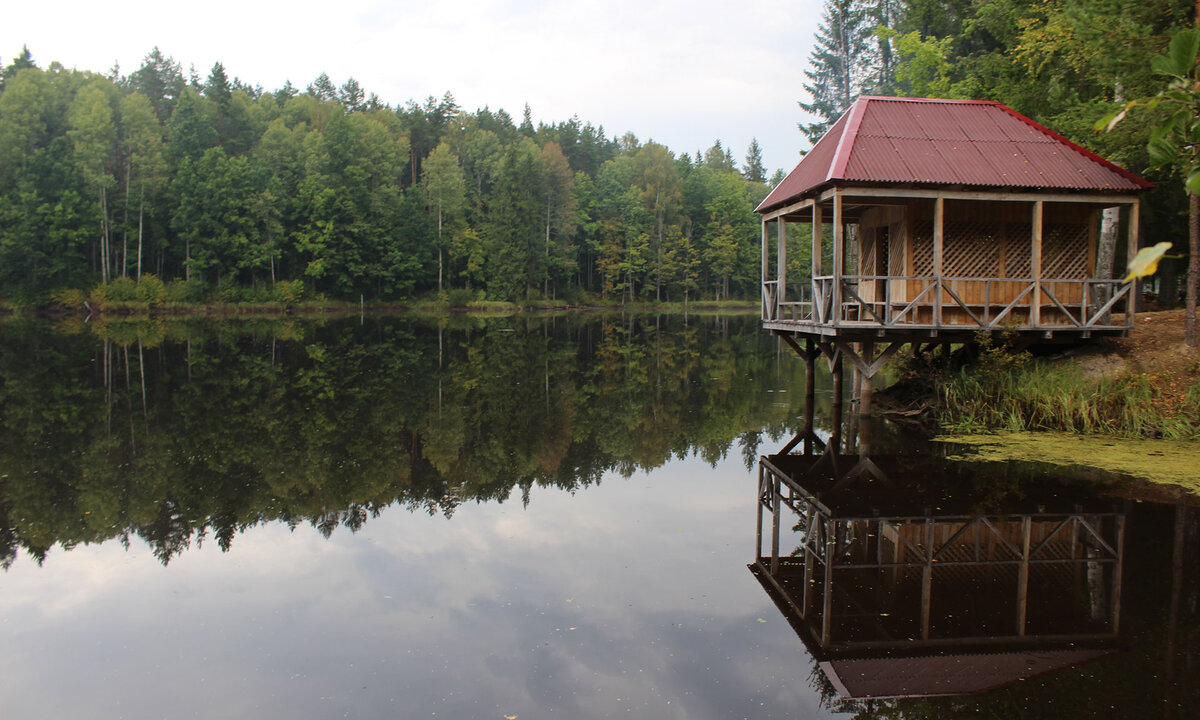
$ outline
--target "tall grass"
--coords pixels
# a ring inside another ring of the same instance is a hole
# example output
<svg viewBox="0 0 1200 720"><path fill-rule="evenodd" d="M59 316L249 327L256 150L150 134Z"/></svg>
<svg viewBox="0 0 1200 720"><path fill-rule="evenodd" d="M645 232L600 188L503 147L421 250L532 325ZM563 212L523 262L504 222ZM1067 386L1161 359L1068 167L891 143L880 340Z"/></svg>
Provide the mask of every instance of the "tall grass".
<svg viewBox="0 0 1200 720"><path fill-rule="evenodd" d="M1114 377L1085 377L1076 367L1030 359L1026 354L1011 355L998 348L984 348L978 364L963 368L938 388L941 411L939 420L945 428L958 432L1048 430L1129 437L1200 438L1200 379L1195 372L1180 371L1186 389L1180 398L1177 383L1160 385L1156 376L1145 373L1128 373Z"/></svg>

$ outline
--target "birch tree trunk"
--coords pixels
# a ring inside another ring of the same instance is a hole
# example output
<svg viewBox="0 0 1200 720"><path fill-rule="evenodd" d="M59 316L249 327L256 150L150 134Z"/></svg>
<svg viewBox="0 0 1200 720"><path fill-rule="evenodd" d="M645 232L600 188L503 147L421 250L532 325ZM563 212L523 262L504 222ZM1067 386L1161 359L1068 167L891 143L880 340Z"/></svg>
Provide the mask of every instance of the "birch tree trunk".
<svg viewBox="0 0 1200 720"><path fill-rule="evenodd" d="M1200 344L1200 330L1197 325L1197 295L1200 283L1200 196L1189 193L1189 260L1186 280L1185 343L1188 347L1197 348Z"/></svg>
<svg viewBox="0 0 1200 720"><path fill-rule="evenodd" d="M1113 279L1115 251L1117 244L1119 225L1119 207L1108 207L1103 210L1101 217L1100 231L1097 254L1096 278L1104 280ZM1109 285L1098 290L1098 296L1095 300L1102 305L1112 296L1112 289Z"/></svg>
<svg viewBox="0 0 1200 720"><path fill-rule="evenodd" d="M144 225L144 189L142 195L139 199L139 216L137 246L137 280L140 281L142 273L143 239Z"/></svg>

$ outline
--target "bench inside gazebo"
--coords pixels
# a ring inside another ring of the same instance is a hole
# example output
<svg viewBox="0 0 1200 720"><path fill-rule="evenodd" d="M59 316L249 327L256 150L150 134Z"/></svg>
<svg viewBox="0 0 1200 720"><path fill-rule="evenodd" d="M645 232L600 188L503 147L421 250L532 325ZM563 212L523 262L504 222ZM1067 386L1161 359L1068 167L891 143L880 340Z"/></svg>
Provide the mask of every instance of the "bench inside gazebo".
<svg viewBox="0 0 1200 720"><path fill-rule="evenodd" d="M765 327L783 335L829 341L960 341L981 332L1008 331L1040 339L1128 333L1134 314L1125 311L1137 285L1096 273L1101 211L1111 207L1123 211L1127 252L1131 258L1138 246L1139 194L1152 185L1000 104L981 101L861 97L757 208L762 218L762 320ZM789 266L788 229L811 237L811 263Z"/></svg>

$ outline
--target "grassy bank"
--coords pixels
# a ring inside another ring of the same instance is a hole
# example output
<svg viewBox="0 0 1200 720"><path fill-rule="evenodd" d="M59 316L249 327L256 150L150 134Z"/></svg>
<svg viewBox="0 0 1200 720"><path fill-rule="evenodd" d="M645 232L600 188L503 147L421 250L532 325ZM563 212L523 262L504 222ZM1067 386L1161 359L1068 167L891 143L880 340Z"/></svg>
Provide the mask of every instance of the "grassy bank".
<svg viewBox="0 0 1200 720"><path fill-rule="evenodd" d="M1134 337L1097 346L1083 353L1044 359L984 344L977 361L932 382L938 423L947 431L960 433L1045 430L1133 438L1200 439L1200 356L1156 334L1153 342L1140 342L1136 332ZM1150 324L1142 333L1157 332L1164 323Z"/></svg>
<svg viewBox="0 0 1200 720"><path fill-rule="evenodd" d="M11 315L87 316L92 315L125 316L197 316L320 315L364 312L379 313L400 313L411 312L429 314L457 312L479 315L505 315L529 311L559 311L582 310L677 313L743 313L758 312L758 300L733 300L690 302L618 302L574 290L568 299L533 298L516 302L486 299L482 293L458 289L401 300L342 300L311 292L301 281L284 281L252 287L208 285L177 280L165 283L149 273L137 281L123 277L88 290L61 289L36 302L0 301L0 313Z"/></svg>

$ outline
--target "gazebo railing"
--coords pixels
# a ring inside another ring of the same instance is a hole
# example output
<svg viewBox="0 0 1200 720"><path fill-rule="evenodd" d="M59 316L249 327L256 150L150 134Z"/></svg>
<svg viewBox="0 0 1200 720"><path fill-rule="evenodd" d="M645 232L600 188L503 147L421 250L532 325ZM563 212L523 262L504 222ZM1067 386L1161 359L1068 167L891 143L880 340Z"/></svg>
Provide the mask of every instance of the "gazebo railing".
<svg viewBox="0 0 1200 720"><path fill-rule="evenodd" d="M763 320L843 326L998 329L1002 327L1087 330L1113 327L1113 310L1128 303L1132 285L1109 279L1057 278L1052 279L858 275L841 277L839 299L835 308L834 276L817 276L807 283L800 281L786 285L786 294L797 299L781 297L779 280L763 282Z"/></svg>
<svg viewBox="0 0 1200 720"><path fill-rule="evenodd" d="M784 298L780 296L780 284L778 280L763 281L762 310L762 320L767 321L815 322L813 312L813 289L809 285L801 283L792 283L785 286Z"/></svg>

